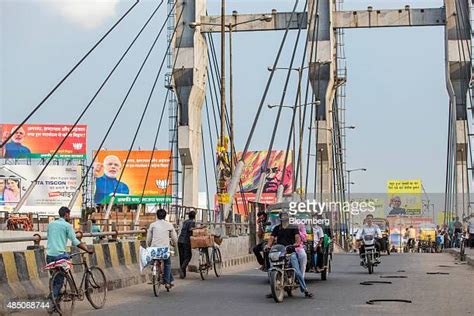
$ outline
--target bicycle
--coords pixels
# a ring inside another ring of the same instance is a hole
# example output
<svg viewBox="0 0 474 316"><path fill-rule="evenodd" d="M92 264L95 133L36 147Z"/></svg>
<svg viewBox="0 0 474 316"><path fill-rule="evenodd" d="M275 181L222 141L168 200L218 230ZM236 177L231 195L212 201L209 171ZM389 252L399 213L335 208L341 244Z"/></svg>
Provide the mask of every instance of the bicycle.
<svg viewBox="0 0 474 316"><path fill-rule="evenodd" d="M151 250L151 254L152 258L151 259L152 279L151 283L153 287L154 296L157 297L159 296L161 285L163 285L164 275L164 261L170 257L170 253L167 248L157 248ZM171 287L165 283L165 287L168 293Z"/></svg>
<svg viewBox="0 0 474 316"><path fill-rule="evenodd" d="M44 269L53 271L49 282L50 296L52 302L55 309L60 315L71 314L74 308L75 300L83 301L85 296L94 309L101 309L105 305L107 292L107 283L105 275L102 269L96 266L89 266L85 257L87 252L70 253L70 258L81 254L82 262L78 264L74 264L70 259L63 259L52 262L46 265ZM83 265L84 271L79 288L77 286L71 269L73 265ZM60 285L59 290L55 294L54 287Z"/></svg>
<svg viewBox="0 0 474 316"><path fill-rule="evenodd" d="M199 248L199 272L202 280L205 280L205 278L208 274L210 269L213 269L216 277L220 277L222 274L222 258L220 250L217 246L213 245L214 246L208 247ZM212 258L209 258L209 248L213 249L212 250Z"/></svg>

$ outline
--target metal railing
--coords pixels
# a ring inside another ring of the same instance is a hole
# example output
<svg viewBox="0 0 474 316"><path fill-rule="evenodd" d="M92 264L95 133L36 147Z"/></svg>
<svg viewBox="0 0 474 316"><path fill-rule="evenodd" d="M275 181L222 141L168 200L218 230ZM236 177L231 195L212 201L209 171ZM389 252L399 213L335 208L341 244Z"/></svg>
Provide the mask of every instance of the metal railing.
<svg viewBox="0 0 474 316"><path fill-rule="evenodd" d="M85 237L98 237L111 236L116 240L118 236L133 235L142 235L142 236L146 234L146 229L142 229L138 230L116 231L103 232L93 233L78 231L76 231L76 237L80 240ZM12 237L0 238L0 243L23 242L32 242L36 245L39 245L41 241L48 239L46 234L34 234L33 236L23 237Z"/></svg>

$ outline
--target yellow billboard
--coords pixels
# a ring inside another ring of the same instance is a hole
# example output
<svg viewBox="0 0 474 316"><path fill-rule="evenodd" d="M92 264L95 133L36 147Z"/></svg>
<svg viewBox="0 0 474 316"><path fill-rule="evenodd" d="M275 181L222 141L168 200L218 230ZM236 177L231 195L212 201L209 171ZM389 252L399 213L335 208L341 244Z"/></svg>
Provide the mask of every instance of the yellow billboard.
<svg viewBox="0 0 474 316"><path fill-rule="evenodd" d="M416 180L387 180L387 192L389 204L388 205L387 216L404 215L415 215L420 216L422 212L422 183L420 179Z"/></svg>

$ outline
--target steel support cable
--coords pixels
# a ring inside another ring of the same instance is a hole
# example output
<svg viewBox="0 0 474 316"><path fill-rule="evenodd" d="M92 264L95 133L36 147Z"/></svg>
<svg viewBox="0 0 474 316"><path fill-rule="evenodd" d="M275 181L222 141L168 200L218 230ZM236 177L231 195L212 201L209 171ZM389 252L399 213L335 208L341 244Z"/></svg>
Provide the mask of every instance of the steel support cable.
<svg viewBox="0 0 474 316"><path fill-rule="evenodd" d="M447 217L451 217L453 214L446 215L449 208L451 214L456 207L456 212L458 211L456 206L457 202L457 182L456 178L457 170L456 171L457 166L455 165L457 152L456 127L457 115L453 115L453 113L457 113L457 104L451 104L454 102L450 102L449 124L448 127L449 130L448 135L447 173L446 186L445 195L446 193L445 202L445 222L449 221ZM458 39L461 38L459 30L459 17L457 13L455 13L456 25L456 32ZM461 62L461 48L457 40L458 50L458 57ZM456 12L458 11L457 8L459 6L456 6ZM464 55L464 49L462 49L463 53Z"/></svg>
<svg viewBox="0 0 474 316"><path fill-rule="evenodd" d="M171 90L167 89L162 109L159 120L158 126L156 131L152 148L152 152L149 160L144 184L143 186L139 204L142 204L142 202L148 180L155 151L161 127L164 114L170 91ZM168 181L168 179L165 180ZM166 191L165 194L166 196Z"/></svg>
<svg viewBox="0 0 474 316"><path fill-rule="evenodd" d="M314 109L314 105L311 108L310 113L310 117L309 134L308 141L307 156L306 163L307 169L306 167L305 186L305 199L307 200L308 199L307 192L308 194L309 181L310 161L311 150L312 138L313 121ZM312 103L314 104L315 100L314 94L312 94ZM316 181L316 179L313 180ZM315 199L315 197L312 198Z"/></svg>
<svg viewBox="0 0 474 316"><path fill-rule="evenodd" d="M458 0L456 0L456 13L458 10L460 14L456 14L456 30L459 38L461 38L463 42L461 46L458 40L458 50L459 59L461 60L460 51L462 49L463 61L467 61L466 54L466 48L469 59L472 64L472 54L470 45L464 45L464 41L471 37L472 32L471 25L468 17L465 18L464 13L461 6ZM466 158L469 157L474 177L473 161L470 134L470 129L467 123L467 107L466 110L466 118L463 122L465 131L466 142L468 146L468 151L466 154ZM467 159L466 160L466 168L463 167L463 177L464 175L464 169L468 184L467 185L467 191L468 207L470 204L470 197L469 174L468 170ZM465 76L467 81L471 84L472 78L471 67L466 68ZM472 92L469 86L465 95L469 96L469 103L472 109L472 96ZM459 15L463 26L468 25L467 35L465 29L460 27L461 22L459 20ZM464 179L462 179L462 185L463 203L464 201ZM463 208L463 214L465 211L463 206ZM473 114L471 109L471 115Z"/></svg>
<svg viewBox="0 0 474 316"><path fill-rule="evenodd" d="M156 85L162 70L172 43L173 42L169 40L168 45L162 60L151 90L141 116L133 138L127 153L126 159L113 193L113 198L116 195L119 185L127 166L129 158L142 124L149 106L152 97L156 87ZM152 45L135 78L128 92L130 93L134 85L152 52L159 37L166 24L168 19L166 19L164 23L162 28L156 37ZM172 36L173 38L180 23L182 15L184 11L183 10L180 14L174 29ZM181 37L177 52L176 58L174 62L173 67L174 68L179 54L179 50L181 43L183 37ZM168 14L169 19L170 14Z"/></svg>
<svg viewBox="0 0 474 316"><path fill-rule="evenodd" d="M100 44L121 22L135 7L139 2L141 0L137 0L112 26L93 46L69 71L56 85L42 100L26 117L10 134L1 144L0 147L1 149L13 136L41 107L49 98L67 79L82 63ZM159 6L164 2L162 0Z"/></svg>
<svg viewBox="0 0 474 316"><path fill-rule="evenodd" d="M290 129L288 139L283 167L283 177L282 181L284 184L284 179L286 175L286 167L288 159L291 140L291 138L294 132L295 124L296 109L299 97L301 102L301 96L299 95L301 87L301 80L299 80L298 85L297 95L295 100L295 104L294 104ZM300 70L301 72L304 68L305 63L308 44L310 37L309 27L308 29L307 36L301 65ZM293 176L294 181L292 190L294 193L297 181L297 177ZM309 26L311 26L313 19L313 14L311 14L308 23ZM314 37L316 29L315 24L313 27L312 39L314 40ZM313 2L313 5L310 10L313 13L315 2ZM312 55L313 45L312 46L310 57ZM300 128L300 136L301 134L301 129L303 129L303 125ZM307 191L305 188L305 198ZM307 5L307 1L305 7L305 9ZM293 165L295 162L293 160ZM309 73L308 76L309 79Z"/></svg>
<svg viewBox="0 0 474 316"><path fill-rule="evenodd" d="M173 68L174 70L178 58L182 42L183 36L181 36L177 47L175 59L173 63ZM172 157L173 159L174 146L172 146L170 152L170 156L168 166L168 170L166 179L170 178L171 167ZM175 131L172 138L171 143L177 141L178 125L178 115L176 115L175 125L174 129ZM176 22L175 27L172 34L172 39L176 34L177 29L181 21L184 10L182 10ZM182 172L183 174L183 181L182 204L183 206L184 200L184 175L185 171L184 168ZM165 59L170 48L172 41L170 40L168 44L167 50L165 53L163 63ZM165 189L165 193L167 192L169 184L168 180ZM170 16L174 11L174 7L169 12ZM177 107L179 109L179 97ZM179 95L179 91L178 91L177 95ZM178 2L175 2L175 6L176 4ZM184 26L184 21L183 24ZM179 85L178 88L179 89Z"/></svg>
<svg viewBox="0 0 474 316"><path fill-rule="evenodd" d="M71 128L66 134L56 149L47 162L44 167L35 180L36 182L44 172L46 168L53 159L66 140L90 107L100 92L106 84L112 75L118 67L130 50L143 31L154 16L160 7L161 7L162 3L160 3L146 22L142 28L127 49L122 55L120 59L109 73L105 80L104 80L99 88L74 123Z"/></svg>
<svg viewBox="0 0 474 316"><path fill-rule="evenodd" d="M300 128L300 149L298 152L297 166L294 187L295 188L299 178L300 174L300 168L302 157L301 143L304 138L304 129L306 117L309 96L310 82L309 68L308 73L304 104L303 117L303 121ZM319 14L315 15L312 36L312 43L310 53L310 58L309 62L311 62L314 54L317 56L317 50L318 49L314 50L314 39L317 42L319 35L316 31L316 29L319 29ZM305 64L307 48L309 37L309 31L308 34L301 66L302 70ZM311 13L310 24L311 26L314 7L314 1ZM316 11L319 12L319 0L317 0L316 5ZM314 104L311 104L311 108L313 108ZM303 171L301 169L301 174ZM309 168L309 164L307 167ZM305 8L306 11L306 5Z"/></svg>
<svg viewBox="0 0 474 316"><path fill-rule="evenodd" d="M70 202L70 208L73 205L79 193L79 189L82 185L87 177L98 155L98 154L106 140L120 113L131 90L129 90L121 104L117 110L114 117L109 126L104 137L103 138L85 174L82 178L79 186ZM153 12L152 14L142 27L141 29L129 46L126 50L122 55L120 59L111 71L87 106L86 109L91 105L93 101L97 96L100 91L113 73L114 72L130 50L141 34L153 17L160 7L159 5ZM166 23L170 16L169 14L159 33L160 35ZM85 110L76 122L76 125L80 119L85 113ZM63 143L67 137L67 136L63 139ZM59 149L62 144L62 142L58 148Z"/></svg>
<svg viewBox="0 0 474 316"><path fill-rule="evenodd" d="M244 157L248 150L259 118L262 110L272 81L274 76L275 71L278 65L287 37L290 28L290 24L295 14L298 4L299 0L296 0L287 25L276 57L271 71L263 94L255 117L248 137L243 151L241 160L243 161L243 157ZM237 176L240 178L240 175ZM233 195L233 191L231 194Z"/></svg>
<svg viewBox="0 0 474 316"><path fill-rule="evenodd" d="M285 101L291 73L295 59L299 44L299 41L302 29L303 22L300 19L298 22L298 30L297 35L293 49L291 59L288 68L284 86L280 100L279 106L272 133L265 160L261 169L264 172L259 174L259 185L257 191L255 202L259 202L263 191L265 179L264 174L269 166L269 163L273 147L274 142L279 125L281 115L283 107ZM307 0L304 7L306 11ZM273 71L276 69L272 69L272 73Z"/></svg>
<svg viewBox="0 0 474 316"><path fill-rule="evenodd" d="M207 192L206 196L207 200L207 209L210 209L210 199L209 190L208 177L207 166L206 162L207 162L205 150L205 145L204 140L205 142L204 135L204 130L201 125L201 134L202 142L203 158L204 170L205 174L205 178L206 192Z"/></svg>
<svg viewBox="0 0 474 316"><path fill-rule="evenodd" d="M160 3L147 20L133 40L109 73L88 103L74 123L70 130L68 131L44 166L44 167L33 181L28 190L23 196L16 208L19 209L24 203L26 199L34 188L37 182L53 159L66 140L69 136L90 107L95 99L111 77L135 43L156 13L162 4ZM74 201L75 200L79 191L78 189L73 197ZM83 184L85 178L83 178L79 187Z"/></svg>
<svg viewBox="0 0 474 316"><path fill-rule="evenodd" d="M209 133L210 144L211 150L211 154L212 152L214 148L215 148L213 142L210 120L207 97L205 97L205 104L207 120ZM217 175L215 158L213 154L210 155L212 156L214 171L216 182L217 184ZM216 127L216 134L217 132L217 125Z"/></svg>

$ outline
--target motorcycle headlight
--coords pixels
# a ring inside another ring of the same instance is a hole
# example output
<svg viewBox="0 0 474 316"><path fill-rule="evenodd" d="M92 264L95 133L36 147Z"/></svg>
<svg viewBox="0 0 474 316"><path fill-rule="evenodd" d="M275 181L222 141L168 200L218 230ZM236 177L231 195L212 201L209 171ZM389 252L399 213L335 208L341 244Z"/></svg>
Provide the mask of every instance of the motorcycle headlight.
<svg viewBox="0 0 474 316"><path fill-rule="evenodd" d="M269 259L272 261L278 261L280 257L280 253L278 252L270 252L269 255Z"/></svg>

